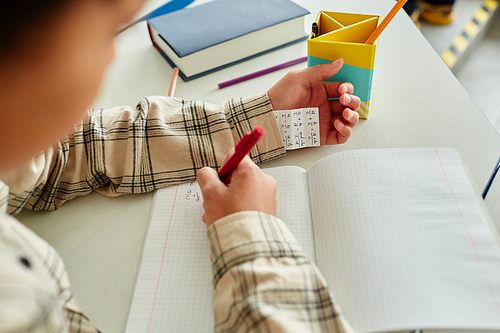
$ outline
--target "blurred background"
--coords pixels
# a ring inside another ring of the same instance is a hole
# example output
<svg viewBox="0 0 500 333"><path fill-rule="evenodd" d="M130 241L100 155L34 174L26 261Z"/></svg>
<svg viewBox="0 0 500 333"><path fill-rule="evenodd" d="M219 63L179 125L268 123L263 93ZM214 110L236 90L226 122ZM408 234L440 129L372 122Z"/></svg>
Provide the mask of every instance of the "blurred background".
<svg viewBox="0 0 500 333"><path fill-rule="evenodd" d="M498 5L498 0L455 0L452 6L454 21L446 25L439 25L440 17L437 18L438 22L429 23L422 14L422 7L420 6L420 19L416 19L419 13L414 13L414 20L419 27L422 33L448 66L474 101L500 133L500 9Z"/></svg>

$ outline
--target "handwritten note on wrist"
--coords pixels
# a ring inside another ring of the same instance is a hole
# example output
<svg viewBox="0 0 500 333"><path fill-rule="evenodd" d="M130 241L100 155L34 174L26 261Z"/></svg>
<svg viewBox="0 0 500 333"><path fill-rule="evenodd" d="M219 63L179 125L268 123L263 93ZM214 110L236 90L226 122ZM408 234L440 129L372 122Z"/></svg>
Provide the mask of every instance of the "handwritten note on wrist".
<svg viewBox="0 0 500 333"><path fill-rule="evenodd" d="M320 146L319 129L319 112L318 108L301 108L303 109L285 110L273 111L278 124L283 142L286 150L290 150L307 147Z"/></svg>

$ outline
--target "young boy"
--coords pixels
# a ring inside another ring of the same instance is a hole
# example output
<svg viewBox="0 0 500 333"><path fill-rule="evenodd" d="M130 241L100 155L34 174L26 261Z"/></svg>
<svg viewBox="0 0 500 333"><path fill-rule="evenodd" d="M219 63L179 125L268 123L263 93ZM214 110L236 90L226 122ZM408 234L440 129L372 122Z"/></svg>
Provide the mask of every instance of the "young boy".
<svg viewBox="0 0 500 333"><path fill-rule="evenodd" d="M15 214L24 207L32 209L56 209L67 200L96 191L112 196L150 191L169 185L198 178L203 194L214 275L215 330L300 331L350 331L350 327L336 307L321 274L307 258L282 221L276 218L275 182L246 157L234 173L228 187L219 181L215 170L242 135L257 125L265 127L266 135L251 158L257 163L286 154L272 111L312 106L320 108L320 144L336 144L346 142L359 119L356 110L360 103L349 83L321 82L336 73L342 66L342 61L289 73L266 93L251 97L230 100L218 105L164 97L143 98L135 108L125 107L85 112L96 95L104 72L113 55L113 39L120 26L130 20L142 4L143 0L32 0L2 4L0 12L0 96L2 100L0 130L0 332L97 332L96 328L80 310L70 290L68 278L61 259L53 248L9 215ZM328 97L341 97L329 102Z"/></svg>

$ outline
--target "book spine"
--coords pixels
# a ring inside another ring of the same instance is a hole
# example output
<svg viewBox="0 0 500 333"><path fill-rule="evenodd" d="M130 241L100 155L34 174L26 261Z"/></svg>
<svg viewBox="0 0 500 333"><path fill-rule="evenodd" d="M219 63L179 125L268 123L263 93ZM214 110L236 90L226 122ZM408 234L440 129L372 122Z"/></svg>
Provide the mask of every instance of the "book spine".
<svg viewBox="0 0 500 333"><path fill-rule="evenodd" d="M147 27L148 25L148 31L150 38L152 42L152 43L157 50L161 52L162 51L160 47L155 41L153 37L152 28L148 22Z"/></svg>

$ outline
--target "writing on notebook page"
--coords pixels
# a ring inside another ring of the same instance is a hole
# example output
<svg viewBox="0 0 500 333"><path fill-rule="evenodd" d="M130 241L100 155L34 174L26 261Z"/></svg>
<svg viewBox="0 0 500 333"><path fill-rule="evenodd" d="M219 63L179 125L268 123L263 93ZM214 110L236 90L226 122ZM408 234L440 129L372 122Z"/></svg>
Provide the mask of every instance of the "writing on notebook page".
<svg viewBox="0 0 500 333"><path fill-rule="evenodd" d="M185 200L189 201L191 200L195 202L202 202L202 195L200 190L198 186L194 186L195 184L195 182L190 182L188 186L185 193L184 198L185 196Z"/></svg>
<svg viewBox="0 0 500 333"><path fill-rule="evenodd" d="M319 131L319 112L318 108L301 108L303 109L285 110L274 111L275 118L278 123L279 128L285 149L289 150L306 147L320 146Z"/></svg>

